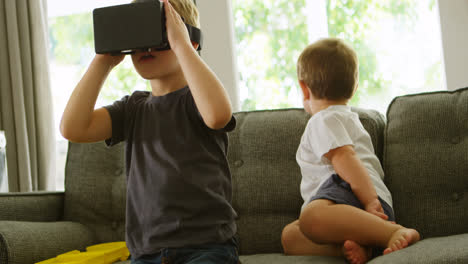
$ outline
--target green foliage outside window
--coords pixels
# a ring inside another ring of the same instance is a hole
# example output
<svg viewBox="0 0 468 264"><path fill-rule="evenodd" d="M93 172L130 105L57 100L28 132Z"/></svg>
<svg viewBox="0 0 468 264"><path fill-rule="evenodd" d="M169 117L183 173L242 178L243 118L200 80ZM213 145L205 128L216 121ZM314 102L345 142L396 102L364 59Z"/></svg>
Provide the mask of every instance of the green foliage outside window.
<svg viewBox="0 0 468 264"><path fill-rule="evenodd" d="M307 43L308 31L305 15L301 13L305 6L305 0L277 0L273 1L243 0L234 0L233 5L233 14L240 77L240 88L248 91L247 99L242 102L241 110L251 110L265 108L278 108L291 106L283 99L295 87L296 79L296 59ZM263 54L259 54L255 49L259 46L264 47Z"/></svg>
<svg viewBox="0 0 468 264"><path fill-rule="evenodd" d="M259 36L265 36L265 46L269 49L262 51L268 53L269 60L264 62L267 71L254 73L247 71L240 71L240 78L241 86L245 86L248 91L247 97L242 103L242 110L252 110L262 108L276 108L293 106L280 99L288 96L292 89L298 89L296 77L296 62L300 53L309 43L306 23L307 19L306 0L277 0L273 1L241 0L233 1L235 32L238 50L243 51L259 43ZM329 36L341 38L350 44L357 52L360 62L360 88L351 103L358 106L362 94L371 95L377 94L388 87L388 81L385 81L377 70L377 59L374 51L366 42L366 36L372 30L373 22L377 17L388 16L397 17L401 23L411 23L416 16L413 0L386 1L368 0L326 0ZM239 52L239 64L244 68L254 54ZM269 87L262 87L267 83Z"/></svg>
<svg viewBox="0 0 468 264"><path fill-rule="evenodd" d="M81 79L87 68L89 63L95 54L92 20L92 14L88 13L65 16L57 17L49 19L50 41L52 58L59 64L68 65L76 65L79 69L77 79ZM100 96L106 103L110 103L126 95L130 94L140 85L144 84L141 77L137 74L133 67L130 57L128 55L123 62L115 68L109 76L105 83ZM70 83L74 87L77 83ZM148 83L146 83L146 89L148 89Z"/></svg>

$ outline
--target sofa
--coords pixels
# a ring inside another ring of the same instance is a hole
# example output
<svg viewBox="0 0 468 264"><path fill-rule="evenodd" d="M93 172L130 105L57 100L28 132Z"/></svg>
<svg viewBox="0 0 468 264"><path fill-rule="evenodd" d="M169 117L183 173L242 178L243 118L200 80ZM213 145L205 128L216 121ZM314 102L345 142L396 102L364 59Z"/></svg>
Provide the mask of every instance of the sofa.
<svg viewBox="0 0 468 264"><path fill-rule="evenodd" d="M452 91L442 91L397 97L392 102L385 117L377 111L354 108L372 139L376 153L382 163L386 175L385 182L393 195L394 210L397 222L405 226L415 228L420 232L423 240L405 249L373 259L370 263L468 263L468 88ZM89 144L70 143L66 165L65 192L8 193L0 195L0 264L27 264L50 258L71 250L84 250L86 246L100 243L124 240L126 178L124 168L124 143L109 149L101 142ZM241 260L245 264L308 263L346 263L344 258L312 256L287 256L283 254L280 240L282 228L297 218L303 202L299 190L301 175L295 160L295 153L309 116L301 109L282 109L236 113L237 127L229 136L228 158L232 173L233 193L233 205L239 216L237 220Z"/></svg>

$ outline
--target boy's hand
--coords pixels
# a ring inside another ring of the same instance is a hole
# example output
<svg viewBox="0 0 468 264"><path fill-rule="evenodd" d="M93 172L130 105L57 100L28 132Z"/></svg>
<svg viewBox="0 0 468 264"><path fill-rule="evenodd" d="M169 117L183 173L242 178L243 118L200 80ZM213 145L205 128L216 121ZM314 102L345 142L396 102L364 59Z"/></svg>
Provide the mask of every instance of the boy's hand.
<svg viewBox="0 0 468 264"><path fill-rule="evenodd" d="M102 54L96 54L96 60L107 65L111 68L113 68L116 66L123 60L125 56L124 54L118 55Z"/></svg>
<svg viewBox="0 0 468 264"><path fill-rule="evenodd" d="M166 24L168 39L172 50L177 54L178 50L184 47L188 46L192 47L188 31L181 17L173 7L168 0L162 0L164 3L165 12L166 16Z"/></svg>
<svg viewBox="0 0 468 264"><path fill-rule="evenodd" d="M387 221L388 217L384 212L380 202L378 199L374 199L365 206L365 210L370 213L375 215Z"/></svg>

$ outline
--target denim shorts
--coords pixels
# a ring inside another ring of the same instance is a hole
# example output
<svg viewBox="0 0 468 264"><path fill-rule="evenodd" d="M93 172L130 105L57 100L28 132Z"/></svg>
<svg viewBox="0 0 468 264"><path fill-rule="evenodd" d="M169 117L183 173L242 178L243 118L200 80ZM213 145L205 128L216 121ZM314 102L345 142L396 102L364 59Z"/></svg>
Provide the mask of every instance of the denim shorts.
<svg viewBox="0 0 468 264"><path fill-rule="evenodd" d="M338 175L337 174L333 174L323 183L315 195L309 199L309 203L314 200L321 199L326 199L332 201L337 204L343 204L353 206L364 210L364 207L359 200L352 191L351 186ZM388 221L395 221L395 218L393 210L386 202L379 197L379 200L382 206L384 212L388 217ZM372 257L376 257L382 254L384 248L372 248Z"/></svg>
<svg viewBox="0 0 468 264"><path fill-rule="evenodd" d="M155 254L149 255L145 255L137 259L131 258L131 264L209 264L219 264L217 263L235 264L239 264L238 251L238 245L237 240L234 236L233 238L224 243L216 244L207 244L177 248L166 248Z"/></svg>
<svg viewBox="0 0 468 264"><path fill-rule="evenodd" d="M326 199L332 201L337 204L344 204L353 206L364 210L364 207L359 200L352 191L351 186L338 175L337 174L333 174L323 183L315 195L309 199L308 203L318 199ZM384 212L388 217L388 221L395 221L395 218L393 210L386 202L379 197L379 200L382 206Z"/></svg>

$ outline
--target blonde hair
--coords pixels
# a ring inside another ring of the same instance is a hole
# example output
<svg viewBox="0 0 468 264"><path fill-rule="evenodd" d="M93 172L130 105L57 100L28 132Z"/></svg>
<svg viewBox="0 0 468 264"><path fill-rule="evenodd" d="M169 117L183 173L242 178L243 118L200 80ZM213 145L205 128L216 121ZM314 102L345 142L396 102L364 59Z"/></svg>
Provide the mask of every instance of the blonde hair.
<svg viewBox="0 0 468 264"><path fill-rule="evenodd" d="M170 0L171 5L172 5L179 15L183 18L185 23L195 27L200 28L199 15L198 9L197 8L194 2L194 0ZM158 1L156 0L133 0L132 3L135 3L151 1Z"/></svg>
<svg viewBox="0 0 468 264"><path fill-rule="evenodd" d="M298 79L306 84L311 91L312 95L317 99L339 100L351 98L358 83L359 73L357 55L353 49L340 39L332 38L326 38L318 41L306 47L299 57L297 64L297 69Z"/></svg>

